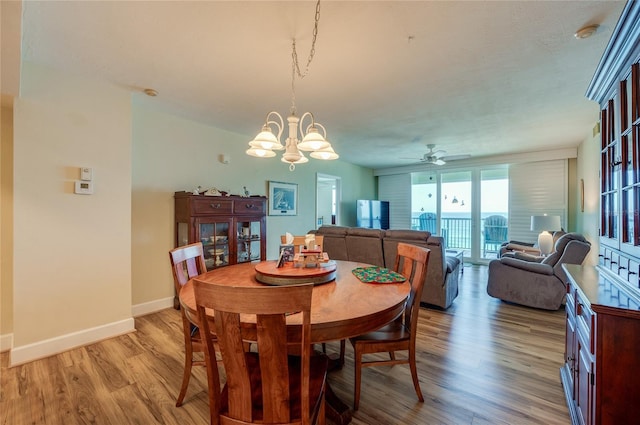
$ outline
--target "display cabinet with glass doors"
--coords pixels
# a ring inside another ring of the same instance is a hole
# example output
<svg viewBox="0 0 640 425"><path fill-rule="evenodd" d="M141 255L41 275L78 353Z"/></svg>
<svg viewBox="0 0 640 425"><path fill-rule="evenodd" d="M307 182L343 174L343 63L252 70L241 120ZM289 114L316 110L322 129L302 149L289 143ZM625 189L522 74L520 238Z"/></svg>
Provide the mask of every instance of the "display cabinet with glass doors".
<svg viewBox="0 0 640 425"><path fill-rule="evenodd" d="M185 192L176 192L174 196L175 202L175 225L176 247L197 242L203 243L205 262L208 270L229 265L253 261L264 261L266 257L266 197L215 196L195 195Z"/></svg>

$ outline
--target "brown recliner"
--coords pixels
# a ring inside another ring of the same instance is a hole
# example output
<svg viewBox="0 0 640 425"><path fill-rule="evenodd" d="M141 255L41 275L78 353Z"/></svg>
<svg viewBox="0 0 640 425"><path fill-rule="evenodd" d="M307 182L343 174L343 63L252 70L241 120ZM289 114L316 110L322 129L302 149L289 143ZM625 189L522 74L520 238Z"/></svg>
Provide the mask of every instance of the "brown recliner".
<svg viewBox="0 0 640 425"><path fill-rule="evenodd" d="M487 289L487 293L491 296L505 301L541 309L556 310L562 306L565 298L567 277L562 268L562 264L582 264L590 249L590 244L582 235L575 233L567 233L558 239L555 246L555 252L544 258L517 253L514 257L504 257L490 262Z"/></svg>

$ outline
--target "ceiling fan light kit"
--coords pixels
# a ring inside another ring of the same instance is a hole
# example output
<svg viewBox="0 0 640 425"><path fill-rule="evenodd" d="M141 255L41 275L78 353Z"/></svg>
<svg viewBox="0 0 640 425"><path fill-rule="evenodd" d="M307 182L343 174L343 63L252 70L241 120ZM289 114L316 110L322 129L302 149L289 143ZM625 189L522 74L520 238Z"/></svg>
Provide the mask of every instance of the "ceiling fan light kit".
<svg viewBox="0 0 640 425"><path fill-rule="evenodd" d="M326 138L326 130L321 124L316 122L311 112L305 112L299 119L295 102L295 79L297 74L300 79L307 75L315 50L320 12L320 0L316 3L315 23L312 44L304 73L301 72L298 64L295 37L292 44L292 103L289 115L287 119L289 132L284 147L280 141L284 126L284 120L278 112L272 111L268 113L261 131L249 144L250 148L246 151L247 155L262 158L276 157L275 150L285 150L280 160L289 164L289 170L294 172L296 164L302 164L310 161L301 151L310 152L312 158L322 160L334 160L340 158ZM305 118L309 118L311 122L305 129L303 125ZM298 128L302 136L302 140L298 140ZM273 126L278 130L275 135Z"/></svg>
<svg viewBox="0 0 640 425"><path fill-rule="evenodd" d="M578 30L573 36L577 39L584 39L589 37L596 33L599 27L599 25L589 25Z"/></svg>

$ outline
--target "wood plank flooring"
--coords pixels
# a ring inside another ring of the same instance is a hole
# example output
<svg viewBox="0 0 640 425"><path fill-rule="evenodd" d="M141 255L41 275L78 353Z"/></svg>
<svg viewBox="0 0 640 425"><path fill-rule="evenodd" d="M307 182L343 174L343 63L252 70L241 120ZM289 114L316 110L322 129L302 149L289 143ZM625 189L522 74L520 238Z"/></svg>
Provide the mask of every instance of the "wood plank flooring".
<svg viewBox="0 0 640 425"><path fill-rule="evenodd" d="M564 356L564 311L546 312L507 304L486 295L487 267L466 265L460 287L460 294L449 310L421 309L417 353L419 374L425 403L417 402L408 367L402 366L363 369L360 409L354 413L352 425L392 424L463 425L488 425L569 424L570 421L558 373ZM136 319L136 332L8 369L8 352L0 354L0 424L12 425L35 424L69 425L80 424L208 424L208 410L205 368L196 368L184 405L176 409L175 400L180 384L183 362L183 352L179 311L169 309ZM345 403L352 405L353 379L352 351L347 343L347 360L343 369L331 372L329 379L334 390ZM337 351L337 343L328 345L328 350Z"/></svg>

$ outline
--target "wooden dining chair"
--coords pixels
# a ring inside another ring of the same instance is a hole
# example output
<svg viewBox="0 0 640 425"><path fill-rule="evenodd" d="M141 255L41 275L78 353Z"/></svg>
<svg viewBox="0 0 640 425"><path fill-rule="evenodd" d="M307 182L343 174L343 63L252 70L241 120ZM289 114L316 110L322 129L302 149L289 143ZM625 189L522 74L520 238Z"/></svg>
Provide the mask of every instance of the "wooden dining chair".
<svg viewBox="0 0 640 425"><path fill-rule="evenodd" d="M325 424L325 393L328 362L327 357L321 354L312 356L310 315L313 284L272 287L237 287L200 281L196 277L194 281L194 294L203 335L210 335L215 326L226 374L226 382L221 390L218 368L215 361L216 351L213 339L205 339L205 356L207 367L211 425L241 424ZM254 315L256 322L255 327L241 322L241 315ZM257 350L245 351L246 340L257 342ZM207 309L212 309L216 317L213 321ZM299 356L289 356L288 352L300 352ZM296 325L287 325L287 319L295 321Z"/></svg>
<svg viewBox="0 0 640 425"><path fill-rule="evenodd" d="M169 254L173 275L176 294L179 294L182 287L190 279L207 271L204 260L203 249L203 245L199 242L193 244L182 246L171 250ZM176 405L178 407L182 405L189 383L191 375L192 366L196 365L205 366L204 360L194 360L193 353L202 352L204 357L204 347L199 328L191 322L187 316L184 307L181 311L185 349L185 359L182 384L177 398Z"/></svg>
<svg viewBox="0 0 640 425"><path fill-rule="evenodd" d="M420 303L430 250L417 246L399 242L394 270L405 276L411 285L411 290L403 314L394 321L375 331L349 339L354 349L355 371L354 410L358 410L361 385L361 372L363 367L368 367L384 365L409 364L416 393L420 402L424 401L419 382L417 372L415 352L416 334ZM378 360L362 361L363 355L384 352L389 352L390 360ZM395 351L407 351L407 357L399 358L395 356Z"/></svg>

